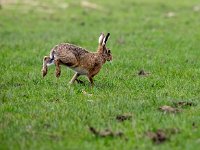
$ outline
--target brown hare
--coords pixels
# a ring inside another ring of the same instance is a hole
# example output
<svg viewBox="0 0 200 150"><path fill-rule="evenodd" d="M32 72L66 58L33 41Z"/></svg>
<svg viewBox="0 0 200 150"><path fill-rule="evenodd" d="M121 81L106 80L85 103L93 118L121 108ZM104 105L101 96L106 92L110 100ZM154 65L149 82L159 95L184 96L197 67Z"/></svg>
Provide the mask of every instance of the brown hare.
<svg viewBox="0 0 200 150"><path fill-rule="evenodd" d="M92 86L94 85L93 78L100 70L102 66L106 61L110 61L112 60L112 56L111 52L106 46L107 41L110 35L110 33L108 33L105 37L103 33L102 32L99 38L99 44L97 50L97 52L90 52L85 49L72 44L66 43L62 43L53 47L53 48L50 52L50 56L45 56L43 59L43 66L42 70L43 78L47 73L48 69L48 65L55 64L56 68L56 77L59 77L61 73L61 69L60 65L64 65L75 71L75 73L70 82L70 84L75 83L75 79L78 83L80 80L76 79L81 75L86 75L88 78Z"/></svg>

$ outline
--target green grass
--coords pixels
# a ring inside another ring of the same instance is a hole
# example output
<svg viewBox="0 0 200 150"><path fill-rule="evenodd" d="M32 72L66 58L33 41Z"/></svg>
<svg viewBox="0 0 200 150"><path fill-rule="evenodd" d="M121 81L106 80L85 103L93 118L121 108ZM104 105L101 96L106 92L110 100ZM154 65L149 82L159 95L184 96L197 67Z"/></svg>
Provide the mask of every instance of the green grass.
<svg viewBox="0 0 200 150"><path fill-rule="evenodd" d="M0 149L117 149L197 149L200 145L200 132L199 128L200 120L200 107L199 103L200 95L200 30L199 25L200 11L193 11L194 6L200 7L199 0L170 0L165 2L161 0L120 0L110 1L104 0L100 1L90 0L99 7L95 9L82 7L80 1L66 1L68 7L63 8L64 0L39 2L35 4L2 4L0 11L0 106ZM72 71L63 66L60 79L56 79L54 74L55 66L50 67L47 77L43 79L41 75L42 59L44 55L48 55L51 48L55 45L62 42L70 42L93 51L97 48L98 37L101 32L111 32L111 37L108 42L108 47L112 49L113 62L105 64L100 72L95 78L95 87L91 89L86 78L81 77L87 85L76 84L69 87L68 83L73 75ZM169 140L158 145L153 143L149 138L145 136L145 132L164 128L178 128L180 133L171 136ZM183 108L179 114L168 114L160 112L158 108L164 105L170 105L177 101L193 101L197 106ZM114 138L108 137L104 138L96 137L89 132L89 125L101 130L109 128L115 131L123 131L128 140L118 137ZM119 122L114 118L121 113L133 113L132 121ZM148 77L142 77L137 75L141 69L151 73ZM174 12L175 17L166 17L169 12ZM83 90L92 96L83 94ZM197 126L195 129L192 125L194 122Z"/></svg>

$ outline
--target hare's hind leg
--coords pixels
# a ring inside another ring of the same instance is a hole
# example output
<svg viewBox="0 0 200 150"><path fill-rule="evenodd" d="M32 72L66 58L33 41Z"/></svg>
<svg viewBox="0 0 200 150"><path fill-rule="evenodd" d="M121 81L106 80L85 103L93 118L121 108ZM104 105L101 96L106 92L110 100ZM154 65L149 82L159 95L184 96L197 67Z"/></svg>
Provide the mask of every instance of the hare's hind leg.
<svg viewBox="0 0 200 150"><path fill-rule="evenodd" d="M92 76L88 76L88 78L90 82L92 87L94 86L94 85L93 77Z"/></svg>
<svg viewBox="0 0 200 150"><path fill-rule="evenodd" d="M81 75L77 73L76 72L70 81L69 84L72 84L76 81L74 80L78 80L76 79Z"/></svg>
<svg viewBox="0 0 200 150"><path fill-rule="evenodd" d="M48 71L48 65L49 67L52 63L53 65L53 60L48 56L44 56L43 61L42 73L43 77L46 76L46 75Z"/></svg>
<svg viewBox="0 0 200 150"><path fill-rule="evenodd" d="M56 67L56 76L57 78L60 77L61 71L60 60L56 59L55 61L54 59L54 63Z"/></svg>

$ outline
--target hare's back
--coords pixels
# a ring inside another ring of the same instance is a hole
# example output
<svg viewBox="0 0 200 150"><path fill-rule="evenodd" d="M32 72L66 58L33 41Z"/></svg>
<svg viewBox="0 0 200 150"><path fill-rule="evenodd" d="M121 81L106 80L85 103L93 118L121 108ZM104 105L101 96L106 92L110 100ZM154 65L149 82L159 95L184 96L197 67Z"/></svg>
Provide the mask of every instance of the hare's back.
<svg viewBox="0 0 200 150"><path fill-rule="evenodd" d="M67 43L62 43L58 45L56 45L53 49L54 51L59 54L60 53L70 53L68 52L73 53L75 54L73 55L81 55L89 52L85 49L81 47L79 47L75 45Z"/></svg>

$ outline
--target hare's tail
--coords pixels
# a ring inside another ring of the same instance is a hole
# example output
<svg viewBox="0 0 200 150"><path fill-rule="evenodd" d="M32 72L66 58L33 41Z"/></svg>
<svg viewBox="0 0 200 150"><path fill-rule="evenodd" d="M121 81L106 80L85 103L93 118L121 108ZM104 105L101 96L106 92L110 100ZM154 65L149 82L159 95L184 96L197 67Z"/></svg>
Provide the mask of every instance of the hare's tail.
<svg viewBox="0 0 200 150"><path fill-rule="evenodd" d="M54 53L56 52L52 51L50 53L50 59L47 65L50 65L54 63L55 55L54 57Z"/></svg>
<svg viewBox="0 0 200 150"><path fill-rule="evenodd" d="M50 54L50 56L44 56L43 61L42 73L43 77L46 76L46 75L48 71L48 66L52 65L53 63L54 65L54 58L55 60L54 51L51 51Z"/></svg>

